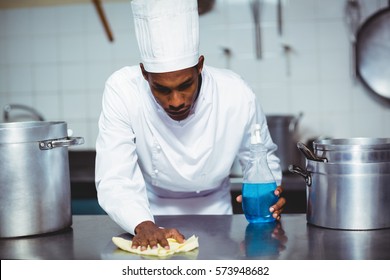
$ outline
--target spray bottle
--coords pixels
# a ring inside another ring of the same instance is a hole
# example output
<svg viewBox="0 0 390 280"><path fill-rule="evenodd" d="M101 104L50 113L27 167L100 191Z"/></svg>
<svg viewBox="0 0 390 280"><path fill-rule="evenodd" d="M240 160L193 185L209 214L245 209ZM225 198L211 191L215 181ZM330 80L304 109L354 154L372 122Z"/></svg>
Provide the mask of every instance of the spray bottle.
<svg viewBox="0 0 390 280"><path fill-rule="evenodd" d="M261 141L260 132L260 124L256 124L252 126L251 135L250 158L244 171L243 178L242 195L243 199L242 204L243 210L246 218L249 223L271 222L275 221L269 208L277 202L278 197L273 193L277 186L276 182L268 165L267 160L267 150Z"/></svg>

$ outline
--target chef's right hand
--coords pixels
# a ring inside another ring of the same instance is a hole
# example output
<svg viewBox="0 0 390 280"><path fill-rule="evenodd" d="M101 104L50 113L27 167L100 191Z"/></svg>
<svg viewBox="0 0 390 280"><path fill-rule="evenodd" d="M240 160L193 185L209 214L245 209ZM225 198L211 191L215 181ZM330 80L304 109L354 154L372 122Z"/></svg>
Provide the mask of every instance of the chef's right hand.
<svg viewBox="0 0 390 280"><path fill-rule="evenodd" d="M169 229L161 228L159 227L151 221L144 221L138 225L135 229L135 235L132 240L132 248L135 249L140 247L142 251L147 249L148 245L152 248L157 248L157 244L160 244L163 248L169 249L169 246L167 238L171 238L176 239L179 243L183 243L185 241L185 237L178 230L173 228Z"/></svg>

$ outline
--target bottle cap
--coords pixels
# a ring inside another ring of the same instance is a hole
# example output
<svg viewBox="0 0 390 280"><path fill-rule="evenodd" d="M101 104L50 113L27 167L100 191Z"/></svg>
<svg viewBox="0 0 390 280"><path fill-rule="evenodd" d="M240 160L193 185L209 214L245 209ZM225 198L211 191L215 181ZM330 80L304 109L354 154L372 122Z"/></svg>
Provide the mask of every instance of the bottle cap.
<svg viewBox="0 0 390 280"><path fill-rule="evenodd" d="M251 144L259 144L261 143L260 132L260 124L253 124L251 128Z"/></svg>

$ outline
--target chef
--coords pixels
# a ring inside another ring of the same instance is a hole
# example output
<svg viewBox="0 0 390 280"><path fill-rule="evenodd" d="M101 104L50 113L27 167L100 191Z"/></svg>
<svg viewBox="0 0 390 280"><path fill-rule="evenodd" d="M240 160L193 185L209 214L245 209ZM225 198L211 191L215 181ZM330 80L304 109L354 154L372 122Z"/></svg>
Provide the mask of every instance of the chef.
<svg viewBox="0 0 390 280"><path fill-rule="evenodd" d="M218 69L205 65L205 58L199 54L199 34L197 0L133 0L131 3L137 39L142 61L139 65L122 68L111 75L106 82L99 122L99 132L96 145L96 186L100 205L116 223L129 233L134 234L133 247L141 246L141 250L158 245L169 247L167 238L174 238L180 242L184 242L184 236L176 229L161 228L154 223L154 215L209 214L232 214L229 178L230 170L236 156L244 166L249 156L250 127L256 123L260 123L262 140L268 151L268 162L278 185L281 183L281 170L278 159L274 153L277 148L270 136L264 114L249 86L236 74L228 70ZM283 197L269 209L278 220L285 202ZM279 195L283 191L279 186L274 194ZM241 203L241 195L236 199Z"/></svg>

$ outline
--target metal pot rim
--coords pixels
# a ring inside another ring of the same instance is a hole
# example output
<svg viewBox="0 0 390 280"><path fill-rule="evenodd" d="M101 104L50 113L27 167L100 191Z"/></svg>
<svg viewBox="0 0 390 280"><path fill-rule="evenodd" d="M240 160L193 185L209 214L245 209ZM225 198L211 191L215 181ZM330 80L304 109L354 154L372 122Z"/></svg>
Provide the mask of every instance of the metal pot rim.
<svg viewBox="0 0 390 280"><path fill-rule="evenodd" d="M46 121L31 121L29 122L22 122L0 123L0 144L10 144L32 142L41 141L51 139L55 139L67 137L67 123L62 121L56 121L52 122Z"/></svg>
<svg viewBox="0 0 390 280"><path fill-rule="evenodd" d="M390 138L367 138L361 137L359 138L341 138L327 139L317 140L313 141L313 147L315 151L324 151L345 150L349 150L353 151L360 150L390 150Z"/></svg>
<svg viewBox="0 0 390 280"><path fill-rule="evenodd" d="M12 122L0 123L0 134L3 128L4 129L14 129L23 128L38 127L42 127L55 124L61 124L66 123L63 121L25 121L21 122Z"/></svg>

